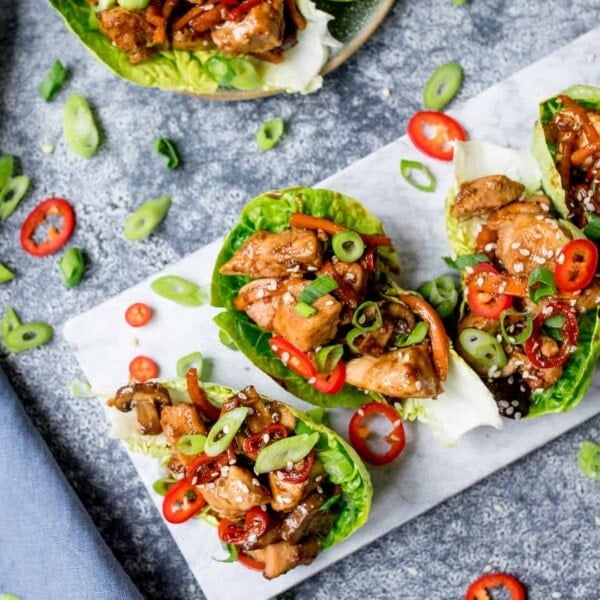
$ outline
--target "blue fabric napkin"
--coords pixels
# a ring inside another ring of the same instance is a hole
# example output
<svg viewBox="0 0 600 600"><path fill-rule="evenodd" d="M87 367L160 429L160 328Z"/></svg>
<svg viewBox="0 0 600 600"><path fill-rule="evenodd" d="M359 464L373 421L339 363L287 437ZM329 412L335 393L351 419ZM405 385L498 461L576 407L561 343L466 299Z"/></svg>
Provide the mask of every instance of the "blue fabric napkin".
<svg viewBox="0 0 600 600"><path fill-rule="evenodd" d="M0 594L14 594L25 600L138 600L142 598L100 536L88 514L68 483L40 435L33 425L1 369L0 370Z"/></svg>

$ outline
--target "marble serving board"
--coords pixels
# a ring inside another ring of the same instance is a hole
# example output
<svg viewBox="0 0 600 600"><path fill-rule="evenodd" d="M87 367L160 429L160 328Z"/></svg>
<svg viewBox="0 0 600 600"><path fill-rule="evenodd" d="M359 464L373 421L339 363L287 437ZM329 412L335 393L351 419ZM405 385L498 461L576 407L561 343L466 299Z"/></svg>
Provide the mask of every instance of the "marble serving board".
<svg viewBox="0 0 600 600"><path fill-rule="evenodd" d="M600 381L597 376L584 402L569 414L545 416L531 421L504 421L504 429L481 428L464 435L456 449L439 446L424 425L407 424L407 446L400 458L388 467L371 469L375 493L371 516L366 526L343 543L321 554L311 566L299 567L271 582L239 565L217 562L224 555L213 528L199 520L168 527L208 600L224 598L235 600L270 598L438 504L600 412ZM95 393L108 396L127 381L127 365L133 356L144 353L158 360L163 378L174 377L177 358L198 349L211 361L211 379L235 388L253 384L260 392L305 408L307 406L283 391L272 380L254 368L242 354L225 348L219 341L217 329L211 320L218 310L208 306L196 308L183 307L155 295L150 288L151 281L160 274L175 274L209 287L213 263L221 245L218 240L65 324L64 334ZM439 183L434 194L419 193L402 181L398 166L401 158L425 160L403 137L317 185L345 193L360 200L382 220L395 245L403 265L402 284L414 288L427 279L448 271L440 257L450 253L445 237L443 207L445 193L452 181L451 164L426 159ZM473 138L516 147L528 147L539 101L575 84L600 84L600 29L594 30L451 111ZM151 490L154 481L165 474L154 459L130 452L131 459L159 510L162 499ZM136 301L149 302L156 310L154 319L142 329L131 329L123 319L124 308ZM332 410L332 425L345 435L349 412Z"/></svg>

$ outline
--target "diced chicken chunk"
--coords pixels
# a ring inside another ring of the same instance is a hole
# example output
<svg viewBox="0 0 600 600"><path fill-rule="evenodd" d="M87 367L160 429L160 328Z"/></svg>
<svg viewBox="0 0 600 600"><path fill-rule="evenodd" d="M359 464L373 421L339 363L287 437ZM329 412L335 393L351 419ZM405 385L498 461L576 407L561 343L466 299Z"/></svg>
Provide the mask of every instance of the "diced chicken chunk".
<svg viewBox="0 0 600 600"><path fill-rule="evenodd" d="M265 548L249 551L248 555L255 560L265 564L265 569L263 575L268 579L272 579L280 575L285 573L299 564L309 565L320 551L320 542L315 537L300 544L292 544L286 541L282 541L265 547Z"/></svg>
<svg viewBox="0 0 600 600"><path fill-rule="evenodd" d="M294 510L301 500L303 496L308 483L308 479L300 483L286 481L277 476L277 472L269 472L268 478L272 496L271 506L275 511L282 512L288 512Z"/></svg>
<svg viewBox="0 0 600 600"><path fill-rule="evenodd" d="M490 175L466 182L461 185L451 212L454 217L477 215L492 211L508 204L516 200L524 193L525 189L522 184L514 181L503 175Z"/></svg>
<svg viewBox="0 0 600 600"><path fill-rule="evenodd" d="M201 419L196 408L193 404L182 403L174 406L170 405L163 407L160 416L160 423L169 445L174 451L173 455L169 464L169 468L176 472L181 472L186 465L190 462L193 457L177 451L177 445L181 437L185 435L201 434L206 435L207 429L204 423Z"/></svg>
<svg viewBox="0 0 600 600"><path fill-rule="evenodd" d="M143 11L133 11L117 6L98 13L100 31L111 40L114 46L128 54L129 61L135 64L148 58L153 52L153 27L145 18Z"/></svg>
<svg viewBox="0 0 600 600"><path fill-rule="evenodd" d="M320 537L326 534L332 527L337 517L337 512L330 510L323 510L321 509L327 498L322 494L315 492L310 495L291 512L286 516L282 524L281 529L283 539L294 543L298 543L304 539L316 536Z"/></svg>
<svg viewBox="0 0 600 600"><path fill-rule="evenodd" d="M262 278L251 281L240 288L238 295L233 303L238 310L243 310L258 326L267 331L272 331L272 325L278 298L286 289L285 280L280 280L273 278Z"/></svg>

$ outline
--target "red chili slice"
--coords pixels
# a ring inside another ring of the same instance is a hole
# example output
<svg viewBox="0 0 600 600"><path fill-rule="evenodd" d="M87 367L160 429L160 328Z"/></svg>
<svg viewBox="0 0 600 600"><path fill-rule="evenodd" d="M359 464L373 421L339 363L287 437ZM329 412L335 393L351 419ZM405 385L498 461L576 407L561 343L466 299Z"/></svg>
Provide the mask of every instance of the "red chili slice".
<svg viewBox="0 0 600 600"><path fill-rule="evenodd" d="M143 383L158 376L159 372L159 368L156 362L147 356L140 355L131 360L129 367L129 371L132 377L141 383Z"/></svg>
<svg viewBox="0 0 600 600"><path fill-rule="evenodd" d="M186 372L186 384L188 393L193 404L197 406L206 419L217 422L220 415L220 410L209 401L204 391L199 385L197 369L193 367Z"/></svg>
<svg viewBox="0 0 600 600"><path fill-rule="evenodd" d="M51 197L38 204L28 215L22 225L20 235L20 242L23 249L28 253L34 256L43 256L55 253L66 244L73 232L75 224L75 212L67 200L57 197ZM46 227L45 238L41 241L37 242L35 238L38 228ZM61 220L60 224L51 222L51 220Z"/></svg>
<svg viewBox="0 0 600 600"><path fill-rule="evenodd" d="M319 373L315 376L315 380L312 384L315 389L320 392L331 395L336 394L343 388L346 378L346 372L345 363L340 360L332 372L325 374Z"/></svg>
<svg viewBox="0 0 600 600"><path fill-rule="evenodd" d="M268 513L259 507L253 507L246 512L244 524L234 522L224 517L219 523L218 530L219 539L224 543L237 545L246 543L250 540L251 536L258 538L266 532L270 521Z"/></svg>
<svg viewBox="0 0 600 600"><path fill-rule="evenodd" d="M453 149L452 142L467 140L467 135L463 128L456 120L444 113L435 111L420 111L411 118L407 127L407 134L412 143L422 152L437 159L449 161L453 159Z"/></svg>
<svg viewBox="0 0 600 600"><path fill-rule="evenodd" d="M257 6L263 2L263 0L245 0L238 6L228 11L228 19L232 21L237 21L247 13L253 8Z"/></svg>
<svg viewBox="0 0 600 600"><path fill-rule="evenodd" d="M497 269L490 263L480 263L473 266L474 271L467 277L466 284L466 299L469 306L474 313L480 316L491 319L498 319L501 313L512 305L513 300L511 296L506 294L485 292L478 289L477 283L477 279L482 272L488 272L498 274Z"/></svg>
<svg viewBox="0 0 600 600"><path fill-rule="evenodd" d="M273 336L269 342L270 347L273 351L287 367L302 377L308 380L316 376L317 372L309 357L303 352L296 347L281 336Z"/></svg>
<svg viewBox="0 0 600 600"><path fill-rule="evenodd" d="M465 600L481 600L485 598L489 598L488 590L499 587L503 587L509 592L511 600L526 600L526 595L525 590L522 584L514 577L506 573L490 573L482 576L473 582L467 590Z"/></svg>
<svg viewBox="0 0 600 600"><path fill-rule="evenodd" d="M212 457L202 453L198 455L190 462L186 468L186 478L189 483L193 485L198 485L208 483L220 477L222 469L229 465L229 457L226 452L219 455Z"/></svg>
<svg viewBox="0 0 600 600"><path fill-rule="evenodd" d="M349 436L352 445L361 457L368 462L375 465L382 465L387 464L396 458L405 447L406 439L401 418L390 405L378 402L371 402L364 405L355 412L349 423ZM385 453L379 453L372 450L368 443L368 438L373 433L367 423L368 419L378 414L386 418L392 423L392 429L384 438L390 447Z"/></svg>
<svg viewBox="0 0 600 600"><path fill-rule="evenodd" d="M246 454L255 458L260 450L269 444L277 440L287 437L288 433L286 427L279 423L273 423L265 428L265 429L244 439L243 444L243 449Z"/></svg>
<svg viewBox="0 0 600 600"><path fill-rule="evenodd" d="M168 522L176 524L181 523L189 519L202 509L206 503L201 493L185 479L183 479L169 488L164 498L162 507L164 517Z"/></svg>
<svg viewBox="0 0 600 600"><path fill-rule="evenodd" d="M313 449L304 459L303 459L295 463L291 470L282 469L275 471L276 476L277 478L287 482L297 483L301 483L307 480L313 465L316 458L316 454Z"/></svg>
<svg viewBox="0 0 600 600"><path fill-rule="evenodd" d="M246 554L238 550L238 560L241 564L250 569L258 571L264 571L266 564L255 560Z"/></svg>
<svg viewBox="0 0 600 600"><path fill-rule="evenodd" d="M128 324L133 327L140 327L146 324L151 318L153 314L153 310L149 305L139 302L131 305L125 310L125 319Z"/></svg>
<svg viewBox="0 0 600 600"><path fill-rule="evenodd" d="M575 239L564 246L558 253L555 270L555 280L558 287L561 291L571 292L583 289L589 285L593 279L597 269L598 263L598 250L596 245L591 241L587 239Z"/></svg>

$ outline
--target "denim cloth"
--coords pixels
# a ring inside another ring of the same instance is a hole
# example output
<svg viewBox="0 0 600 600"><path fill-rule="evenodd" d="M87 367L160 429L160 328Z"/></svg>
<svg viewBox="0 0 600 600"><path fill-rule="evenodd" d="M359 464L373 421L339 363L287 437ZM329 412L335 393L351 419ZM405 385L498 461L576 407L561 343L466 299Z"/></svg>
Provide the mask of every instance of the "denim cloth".
<svg viewBox="0 0 600 600"><path fill-rule="evenodd" d="M33 425L1 369L0 370L0 594L14 594L25 600L141 600L141 596L114 557L96 529L90 517L68 483L40 435Z"/></svg>

